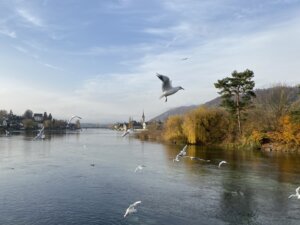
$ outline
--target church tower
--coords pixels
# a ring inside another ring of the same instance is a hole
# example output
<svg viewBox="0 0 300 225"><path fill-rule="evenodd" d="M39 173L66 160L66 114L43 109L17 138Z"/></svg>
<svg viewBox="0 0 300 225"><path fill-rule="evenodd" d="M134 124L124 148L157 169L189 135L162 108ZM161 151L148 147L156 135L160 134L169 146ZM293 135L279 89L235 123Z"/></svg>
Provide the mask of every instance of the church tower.
<svg viewBox="0 0 300 225"><path fill-rule="evenodd" d="M144 111L143 109L142 120L142 125L145 121L145 118Z"/></svg>
<svg viewBox="0 0 300 225"><path fill-rule="evenodd" d="M142 122L143 130L146 130L147 129L145 119L144 109L143 111L142 118L141 124Z"/></svg>

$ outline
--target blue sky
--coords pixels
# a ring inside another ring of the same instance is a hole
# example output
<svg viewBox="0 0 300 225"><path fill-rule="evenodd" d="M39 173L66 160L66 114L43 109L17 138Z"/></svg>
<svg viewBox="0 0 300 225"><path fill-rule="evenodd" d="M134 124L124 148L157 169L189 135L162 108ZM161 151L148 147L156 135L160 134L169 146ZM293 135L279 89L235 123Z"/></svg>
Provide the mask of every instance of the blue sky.
<svg viewBox="0 0 300 225"><path fill-rule="evenodd" d="M128 120L129 116L139 121L143 110L149 119L173 107L203 103L219 96L213 84L218 80L230 75L233 70L243 71L248 68L254 71L256 88L264 88L280 83L291 85L300 83L299 73L300 69L300 0L251 0L247 1L235 0L96 0L83 1L75 0L0 0L0 108L8 110L12 109L14 113L23 114L26 109L31 109L35 112L51 112L54 117L67 120L73 113L84 117L83 122L95 122L102 123ZM159 99L161 92L161 81L155 76L156 72L169 76L175 86L180 85L186 89L170 97L167 103ZM188 57L185 61L180 59Z"/></svg>

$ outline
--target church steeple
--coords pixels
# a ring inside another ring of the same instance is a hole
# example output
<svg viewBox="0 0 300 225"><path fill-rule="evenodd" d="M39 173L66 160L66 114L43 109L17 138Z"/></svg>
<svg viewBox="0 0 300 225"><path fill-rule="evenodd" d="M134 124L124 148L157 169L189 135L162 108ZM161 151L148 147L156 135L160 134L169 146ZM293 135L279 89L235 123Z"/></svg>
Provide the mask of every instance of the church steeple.
<svg viewBox="0 0 300 225"><path fill-rule="evenodd" d="M145 121L145 118L144 111L143 109L142 119L142 123L146 122Z"/></svg>

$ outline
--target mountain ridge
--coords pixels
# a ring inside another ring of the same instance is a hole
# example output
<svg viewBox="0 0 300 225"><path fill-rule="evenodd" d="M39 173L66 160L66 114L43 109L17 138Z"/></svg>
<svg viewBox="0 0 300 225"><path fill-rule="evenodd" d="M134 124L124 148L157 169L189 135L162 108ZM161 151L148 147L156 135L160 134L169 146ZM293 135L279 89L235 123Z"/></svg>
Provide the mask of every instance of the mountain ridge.
<svg viewBox="0 0 300 225"><path fill-rule="evenodd" d="M267 102L273 102L273 104L280 104L276 101L280 101L281 98L285 98L283 100L288 104L290 104L296 101L297 101L299 94L299 87L297 86L288 86L281 85L272 87L268 88L258 89L255 90L256 98L253 100L254 104L259 105L265 105L269 103ZM186 106L181 106L173 108L149 120L149 122L159 121L164 122L169 116L176 115L183 115L183 114L196 108L202 106L212 107L216 107L220 106L222 100L220 96L219 96L203 104L194 105Z"/></svg>

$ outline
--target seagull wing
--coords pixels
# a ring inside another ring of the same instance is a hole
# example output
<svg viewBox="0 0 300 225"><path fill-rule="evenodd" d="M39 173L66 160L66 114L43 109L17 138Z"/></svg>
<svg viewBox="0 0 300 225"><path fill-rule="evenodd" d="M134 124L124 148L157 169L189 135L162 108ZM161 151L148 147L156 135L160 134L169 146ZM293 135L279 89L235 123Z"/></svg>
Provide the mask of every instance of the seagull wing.
<svg viewBox="0 0 300 225"><path fill-rule="evenodd" d="M177 157L174 159L173 158L173 163L175 161L179 162L179 159L180 155L179 154L175 156Z"/></svg>
<svg viewBox="0 0 300 225"><path fill-rule="evenodd" d="M68 125L74 118L83 119L81 117L75 115L71 117L67 123Z"/></svg>
<svg viewBox="0 0 300 225"><path fill-rule="evenodd" d="M39 134L38 132L37 137L39 137L43 134L44 130L44 126L39 130Z"/></svg>
<svg viewBox="0 0 300 225"><path fill-rule="evenodd" d="M139 204L141 204L141 201L136 201L136 202L130 205L130 207L134 207L138 205Z"/></svg>
<svg viewBox="0 0 300 225"><path fill-rule="evenodd" d="M186 154L187 146L186 144L182 150L182 152L185 152Z"/></svg>
<svg viewBox="0 0 300 225"><path fill-rule="evenodd" d="M295 194L291 194L288 198L296 197L296 195Z"/></svg>
<svg viewBox="0 0 300 225"><path fill-rule="evenodd" d="M221 165L227 163L226 161L221 161L218 166L219 167L221 167Z"/></svg>
<svg viewBox="0 0 300 225"><path fill-rule="evenodd" d="M299 190L300 192L300 185L297 189L296 187L296 194L299 195L300 195Z"/></svg>
<svg viewBox="0 0 300 225"><path fill-rule="evenodd" d="M131 208L127 208L125 214L124 215L124 219L129 213L129 209Z"/></svg>
<svg viewBox="0 0 300 225"><path fill-rule="evenodd" d="M124 137L130 133L130 131L129 130L125 131L122 135L122 137Z"/></svg>
<svg viewBox="0 0 300 225"><path fill-rule="evenodd" d="M172 88L171 80L166 76L161 74L157 73L157 77L163 82L162 86L162 90L165 91L166 91Z"/></svg>

